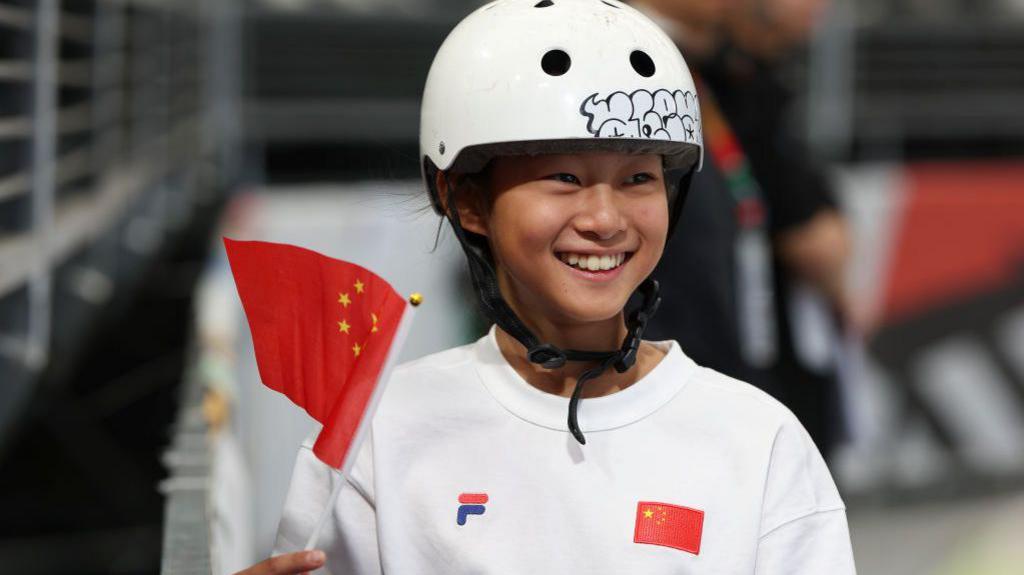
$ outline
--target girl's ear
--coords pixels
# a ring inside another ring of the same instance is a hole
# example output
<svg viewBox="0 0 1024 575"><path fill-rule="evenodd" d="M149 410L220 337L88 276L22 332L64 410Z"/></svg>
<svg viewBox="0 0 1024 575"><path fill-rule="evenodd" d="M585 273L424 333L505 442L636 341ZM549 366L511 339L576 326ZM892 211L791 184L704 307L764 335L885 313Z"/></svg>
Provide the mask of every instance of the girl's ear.
<svg viewBox="0 0 1024 575"><path fill-rule="evenodd" d="M461 226L467 231L482 235L487 236L487 225L486 215L483 207L484 203L480 195L481 190L470 190L470 194L464 194L459 197L456 205ZM465 177L459 174L447 174L439 170L436 175L435 185L437 190L439 199L446 214L450 208L448 200L450 186L458 186ZM473 186L463 186L464 188Z"/></svg>

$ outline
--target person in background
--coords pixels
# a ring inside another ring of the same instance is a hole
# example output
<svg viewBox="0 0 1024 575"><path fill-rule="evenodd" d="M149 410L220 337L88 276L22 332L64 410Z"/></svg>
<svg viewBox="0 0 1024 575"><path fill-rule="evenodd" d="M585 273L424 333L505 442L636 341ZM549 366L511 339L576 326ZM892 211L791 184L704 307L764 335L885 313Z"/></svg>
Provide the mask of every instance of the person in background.
<svg viewBox="0 0 1024 575"><path fill-rule="evenodd" d="M732 375L754 382L784 402L801 420L827 458L843 433L833 341L836 328L860 327L843 280L850 250L848 231L826 178L795 140L787 119L792 95L778 79L779 64L805 43L826 7L824 0L636 0L631 3L657 21L685 51L697 77L709 154L703 176L695 179L687 215L656 273L666 288L703 296L673 298L652 325L652 335L704 342L688 345L696 359ZM711 316L734 316L735 334L709 328ZM715 258L719 277L694 275L689 271L706 259ZM687 230L704 238L701 245L686 237Z"/></svg>

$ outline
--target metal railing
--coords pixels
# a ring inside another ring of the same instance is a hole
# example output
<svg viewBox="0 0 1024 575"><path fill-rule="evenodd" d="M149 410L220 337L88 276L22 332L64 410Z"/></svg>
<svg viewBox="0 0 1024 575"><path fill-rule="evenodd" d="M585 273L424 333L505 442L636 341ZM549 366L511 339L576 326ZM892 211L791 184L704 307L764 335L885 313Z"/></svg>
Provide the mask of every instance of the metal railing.
<svg viewBox="0 0 1024 575"><path fill-rule="evenodd" d="M169 472L169 477L159 485L166 499L161 569L162 575L210 575L213 571L211 560L210 514L209 507L212 458L208 423L202 412L203 386L197 377L191 377L185 383L171 446L164 454L163 461Z"/></svg>
<svg viewBox="0 0 1024 575"><path fill-rule="evenodd" d="M992 4L947 6L950 12L943 17L924 18L911 12L899 17L883 18L870 13L870 5L837 2L811 45L804 112L808 145L830 160L900 160L909 155L918 157L934 153L960 157L984 157L994 149L1020 153L1024 148L1024 112L1018 103L1024 98L1024 13L1014 16Z"/></svg>
<svg viewBox="0 0 1024 575"><path fill-rule="evenodd" d="M232 142L229 131L217 128L233 123L230 90L219 89L233 70L212 70L225 48L211 23L229 2L112 0L0 2L0 343L0 448L33 390L33 383L50 360L78 346L87 331L80 325L56 324L63 311L75 306L74 317L92 317L111 296L111 290L86 289L67 278L88 277L103 285L128 285L170 235L210 194L206 191L227 181Z"/></svg>

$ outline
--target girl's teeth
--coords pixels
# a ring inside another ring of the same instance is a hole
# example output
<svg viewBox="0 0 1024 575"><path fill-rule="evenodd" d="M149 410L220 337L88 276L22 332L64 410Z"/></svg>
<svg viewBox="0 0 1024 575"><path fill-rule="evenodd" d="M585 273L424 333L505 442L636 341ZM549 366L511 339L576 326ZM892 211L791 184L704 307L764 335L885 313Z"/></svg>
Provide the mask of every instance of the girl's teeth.
<svg viewBox="0 0 1024 575"><path fill-rule="evenodd" d="M625 252L613 255L605 255L601 256L595 255L567 254L562 253L559 258L564 262L580 269L592 271L602 271L616 268L624 262L626 256Z"/></svg>

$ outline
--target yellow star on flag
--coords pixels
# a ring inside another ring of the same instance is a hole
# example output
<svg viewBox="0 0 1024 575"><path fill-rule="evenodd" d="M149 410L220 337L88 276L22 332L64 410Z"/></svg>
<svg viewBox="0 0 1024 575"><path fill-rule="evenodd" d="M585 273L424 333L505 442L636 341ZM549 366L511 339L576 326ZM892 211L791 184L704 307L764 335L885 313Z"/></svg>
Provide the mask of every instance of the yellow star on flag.
<svg viewBox="0 0 1024 575"><path fill-rule="evenodd" d="M643 513L645 518L652 518L653 516L653 512L649 509L647 509L643 511Z"/></svg>
<svg viewBox="0 0 1024 575"><path fill-rule="evenodd" d="M351 326L344 320L337 322L339 327L339 332L340 332L348 334Z"/></svg>
<svg viewBox="0 0 1024 575"><path fill-rule="evenodd" d="M347 307L351 302L351 301L348 294L346 293L339 293L339 296L338 303L340 303L345 307Z"/></svg>
<svg viewBox="0 0 1024 575"><path fill-rule="evenodd" d="M354 354L354 357L358 357L360 354L363 348L357 343L353 345L352 350Z"/></svg>
<svg viewBox="0 0 1024 575"><path fill-rule="evenodd" d="M358 279L357 279L354 285L354 287L356 291L356 293L363 293L364 291L364 284Z"/></svg>
<svg viewBox="0 0 1024 575"><path fill-rule="evenodd" d="M371 312L372 325L371 332L372 333L374 333L378 331L378 318L376 314Z"/></svg>

